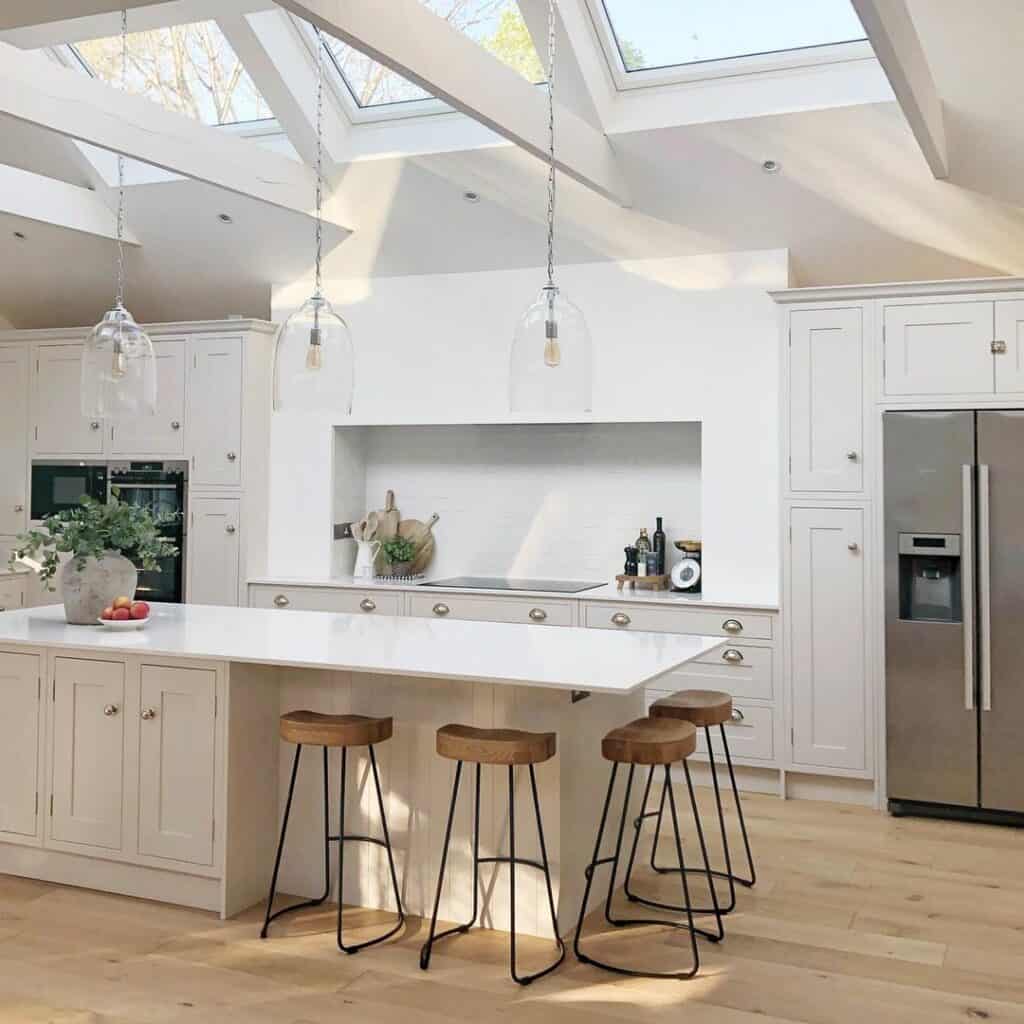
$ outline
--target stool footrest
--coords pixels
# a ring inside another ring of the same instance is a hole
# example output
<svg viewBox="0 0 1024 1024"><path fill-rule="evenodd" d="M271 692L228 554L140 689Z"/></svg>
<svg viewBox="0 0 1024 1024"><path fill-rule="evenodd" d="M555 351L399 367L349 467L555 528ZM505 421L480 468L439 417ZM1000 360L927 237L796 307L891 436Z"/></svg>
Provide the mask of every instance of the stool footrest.
<svg viewBox="0 0 1024 1024"><path fill-rule="evenodd" d="M478 864L492 863L501 864L512 864L529 866L542 871L546 870L545 865L541 862L530 859L522 858L515 858L499 856L493 857L480 857L476 859Z"/></svg>

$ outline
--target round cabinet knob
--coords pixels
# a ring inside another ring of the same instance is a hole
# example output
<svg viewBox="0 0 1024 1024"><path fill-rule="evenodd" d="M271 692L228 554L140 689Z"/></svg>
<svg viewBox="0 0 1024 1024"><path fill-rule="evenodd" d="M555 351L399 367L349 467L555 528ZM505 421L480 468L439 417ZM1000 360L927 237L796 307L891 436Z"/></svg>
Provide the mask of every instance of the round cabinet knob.
<svg viewBox="0 0 1024 1024"><path fill-rule="evenodd" d="M741 651L734 649L726 649L722 655L722 659L728 663L733 664L743 663L744 657Z"/></svg>
<svg viewBox="0 0 1024 1024"><path fill-rule="evenodd" d="M614 625L622 627L627 626L631 623L630 617L626 614L622 612L617 612L611 616L611 621Z"/></svg>
<svg viewBox="0 0 1024 1024"><path fill-rule="evenodd" d="M733 707L731 714L731 722L738 724L743 723L745 719L743 712L739 708Z"/></svg>
<svg viewBox="0 0 1024 1024"><path fill-rule="evenodd" d="M236 526L232 524L225 525L225 532L229 534L234 534L236 531Z"/></svg>
<svg viewBox="0 0 1024 1024"><path fill-rule="evenodd" d="M853 462L857 461L858 457L858 452L854 450L850 450L846 452L846 457L849 461Z"/></svg>
<svg viewBox="0 0 1024 1024"><path fill-rule="evenodd" d="M90 429L94 431L99 430L101 425L99 421L90 421Z"/></svg>
<svg viewBox="0 0 1024 1024"><path fill-rule="evenodd" d="M449 615L450 609L446 604L440 603L436 603L432 609L433 613L438 616L444 616Z"/></svg>
<svg viewBox="0 0 1024 1024"><path fill-rule="evenodd" d="M170 425L172 430L176 431L180 430L181 426L180 421L173 420Z"/></svg>
<svg viewBox="0 0 1024 1024"><path fill-rule="evenodd" d="M237 454L235 452L231 451L226 454L226 459L230 462L234 462L237 458Z"/></svg>
<svg viewBox="0 0 1024 1024"><path fill-rule="evenodd" d="M859 550L859 546L857 542L851 541L848 545L848 550L855 553Z"/></svg>
<svg viewBox="0 0 1024 1024"><path fill-rule="evenodd" d="M148 721L154 719L156 716L156 710L152 708L145 708L141 713L141 719Z"/></svg>
<svg viewBox="0 0 1024 1024"><path fill-rule="evenodd" d="M360 601L359 606L364 612L372 612L377 608L375 601L370 598L365 598Z"/></svg>
<svg viewBox="0 0 1024 1024"><path fill-rule="evenodd" d="M119 707L115 704L107 704L103 710L104 715L109 717L114 716L118 713Z"/></svg>
<svg viewBox="0 0 1024 1024"><path fill-rule="evenodd" d="M24 512L25 508L24 504L18 504L14 506L14 510L16 513L20 513Z"/></svg>
<svg viewBox="0 0 1024 1024"><path fill-rule="evenodd" d="M278 594L273 599L273 604L279 608L285 608L289 606L290 602L289 598L282 594Z"/></svg>
<svg viewBox="0 0 1024 1024"><path fill-rule="evenodd" d="M723 631L732 634L737 634L742 632L743 626L739 620L731 618L726 620L722 624Z"/></svg>
<svg viewBox="0 0 1024 1024"><path fill-rule="evenodd" d="M547 612L540 608L532 608L528 614L530 619L535 622L544 622L547 618Z"/></svg>

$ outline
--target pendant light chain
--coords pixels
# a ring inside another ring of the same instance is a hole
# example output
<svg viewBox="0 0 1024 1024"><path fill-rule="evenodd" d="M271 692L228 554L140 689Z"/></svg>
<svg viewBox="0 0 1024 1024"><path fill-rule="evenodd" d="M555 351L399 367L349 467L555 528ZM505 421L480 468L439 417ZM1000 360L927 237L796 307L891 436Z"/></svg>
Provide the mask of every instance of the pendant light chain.
<svg viewBox="0 0 1024 1024"><path fill-rule="evenodd" d="M556 22L554 0L549 0L548 21L548 44L547 48L548 66L548 111L549 149L547 261L548 286L554 288L554 243L556 187L554 98L555 56Z"/></svg>
<svg viewBox="0 0 1024 1024"><path fill-rule="evenodd" d="M122 309L124 305L125 267L123 240L125 224L125 160L123 154L119 153L117 159L118 184L117 235L117 287L115 305L116 309ZM121 91L127 91L127 9L123 8L121 14Z"/></svg>
<svg viewBox="0 0 1024 1024"><path fill-rule="evenodd" d="M322 211L323 189L323 70L323 54L324 46L320 28L314 27L316 36L317 54L316 127L316 220L315 224L316 240L315 269L315 288L314 297L322 299Z"/></svg>

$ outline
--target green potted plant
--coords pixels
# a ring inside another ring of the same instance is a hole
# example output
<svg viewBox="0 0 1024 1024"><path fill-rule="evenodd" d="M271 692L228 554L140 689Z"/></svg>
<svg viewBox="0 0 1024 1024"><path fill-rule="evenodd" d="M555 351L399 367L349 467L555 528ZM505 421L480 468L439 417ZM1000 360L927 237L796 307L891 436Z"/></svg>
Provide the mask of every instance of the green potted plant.
<svg viewBox="0 0 1024 1024"><path fill-rule="evenodd" d="M416 553L416 545L411 541L400 536L396 536L384 541L381 545L381 549L389 564L390 574L398 577L410 575L411 563Z"/></svg>
<svg viewBox="0 0 1024 1024"><path fill-rule="evenodd" d="M137 584L137 568L130 559L136 559L145 570L159 570L158 559L177 554L177 547L161 535L160 528L174 519L173 514L154 516L148 509L120 502L114 494L106 504L84 496L77 507L46 517L40 526L18 536L10 560L11 566L19 558L39 558L38 575L50 591L56 590L51 583L59 570L67 622L72 624L95 625L103 609L118 596L133 598Z"/></svg>

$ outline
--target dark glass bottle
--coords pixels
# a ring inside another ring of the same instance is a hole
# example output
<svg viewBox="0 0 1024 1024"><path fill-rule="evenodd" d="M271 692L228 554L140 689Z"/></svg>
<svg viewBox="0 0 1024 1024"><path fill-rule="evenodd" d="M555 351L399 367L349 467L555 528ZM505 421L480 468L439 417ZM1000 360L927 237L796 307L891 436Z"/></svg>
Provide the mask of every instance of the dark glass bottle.
<svg viewBox="0 0 1024 1024"><path fill-rule="evenodd" d="M652 538L652 548L657 556L657 570L658 574L664 574L666 567L666 536L663 530L663 517L656 517L656 528Z"/></svg>
<svg viewBox="0 0 1024 1024"><path fill-rule="evenodd" d="M637 564L637 552L635 547L629 546L624 548L626 558L624 568L625 575L632 576L636 576L638 567Z"/></svg>

